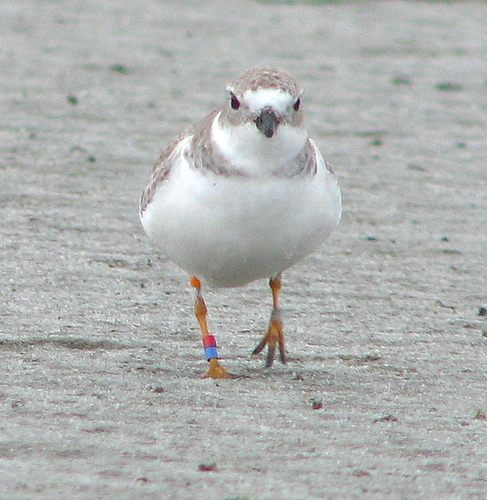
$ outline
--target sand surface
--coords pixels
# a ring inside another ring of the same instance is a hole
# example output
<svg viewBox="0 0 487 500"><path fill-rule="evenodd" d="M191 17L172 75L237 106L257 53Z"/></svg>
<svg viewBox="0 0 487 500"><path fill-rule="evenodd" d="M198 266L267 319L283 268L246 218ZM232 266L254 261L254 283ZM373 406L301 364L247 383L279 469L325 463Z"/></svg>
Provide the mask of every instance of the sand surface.
<svg viewBox="0 0 487 500"><path fill-rule="evenodd" d="M0 498L298 499L319 498L487 498L487 318L477 314L487 302L487 2L312 2L305 4L239 1L1 1L0 13ZM198 377L206 369L186 276L153 250L138 225L137 202L154 160L172 135L222 103L224 84L241 70L267 61L296 73L306 90L303 103L310 132L339 176L345 212L339 229L322 249L285 274L282 298L290 364L265 371L263 358L249 358L267 323L271 300L266 282L257 282L241 289L206 291L212 331L218 336L226 367L249 378L217 383Z"/></svg>

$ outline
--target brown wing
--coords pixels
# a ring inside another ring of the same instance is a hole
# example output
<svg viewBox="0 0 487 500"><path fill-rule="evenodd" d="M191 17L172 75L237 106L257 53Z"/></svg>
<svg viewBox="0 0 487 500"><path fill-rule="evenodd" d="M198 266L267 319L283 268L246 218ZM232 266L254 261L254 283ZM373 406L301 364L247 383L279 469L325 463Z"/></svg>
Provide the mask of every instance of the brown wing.
<svg viewBox="0 0 487 500"><path fill-rule="evenodd" d="M316 175L317 169L316 152L309 139L308 139L305 145L297 157L289 164L285 170L287 176L292 177L296 175Z"/></svg>
<svg viewBox="0 0 487 500"><path fill-rule="evenodd" d="M174 153L179 143L189 135L187 131L176 136L162 152L155 164L153 168L151 176L148 183L141 196L139 207L140 214L142 215L147 206L152 199L159 185L166 180L169 176L175 160Z"/></svg>
<svg viewBox="0 0 487 500"><path fill-rule="evenodd" d="M326 169L329 173L334 175L334 172L330 164L322 157L320 152L316 144L308 138L307 144L304 150L306 155L301 159L301 165L305 167L301 169L309 173L316 174L317 170L317 155L323 159L324 163Z"/></svg>

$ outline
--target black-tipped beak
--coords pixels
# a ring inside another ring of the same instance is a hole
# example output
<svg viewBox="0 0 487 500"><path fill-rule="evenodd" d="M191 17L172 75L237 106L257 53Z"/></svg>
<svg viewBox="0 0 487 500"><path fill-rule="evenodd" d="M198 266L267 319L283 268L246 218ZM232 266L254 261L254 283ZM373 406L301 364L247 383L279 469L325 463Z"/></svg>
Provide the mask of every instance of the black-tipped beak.
<svg viewBox="0 0 487 500"><path fill-rule="evenodd" d="M257 127L267 138L271 138L274 134L276 130L279 123L278 117L272 109L264 108L259 115L255 121Z"/></svg>

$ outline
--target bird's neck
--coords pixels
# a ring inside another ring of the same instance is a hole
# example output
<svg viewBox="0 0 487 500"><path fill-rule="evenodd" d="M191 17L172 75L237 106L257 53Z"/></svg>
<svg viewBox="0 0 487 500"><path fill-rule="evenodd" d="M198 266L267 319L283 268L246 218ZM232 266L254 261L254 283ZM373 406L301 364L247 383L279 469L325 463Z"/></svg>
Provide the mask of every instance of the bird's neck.
<svg viewBox="0 0 487 500"><path fill-rule="evenodd" d="M261 176L274 175L291 163L296 158L306 145L308 134L305 128L286 125L280 125L273 137L267 138L260 132L254 124L249 123L238 125L228 125L220 123L219 113L213 121L211 129L211 138L213 146L233 168L249 176Z"/></svg>

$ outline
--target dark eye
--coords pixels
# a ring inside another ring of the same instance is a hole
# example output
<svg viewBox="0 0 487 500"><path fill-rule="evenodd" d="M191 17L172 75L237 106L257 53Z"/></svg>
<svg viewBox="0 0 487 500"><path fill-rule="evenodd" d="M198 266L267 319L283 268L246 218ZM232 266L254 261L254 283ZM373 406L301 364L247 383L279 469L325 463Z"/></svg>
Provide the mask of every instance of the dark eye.
<svg viewBox="0 0 487 500"><path fill-rule="evenodd" d="M300 98L298 98L294 104L293 107L295 111L298 111L300 107Z"/></svg>
<svg viewBox="0 0 487 500"><path fill-rule="evenodd" d="M236 110L239 109L240 105L240 103L237 97L233 94L231 96L231 105L232 109Z"/></svg>

